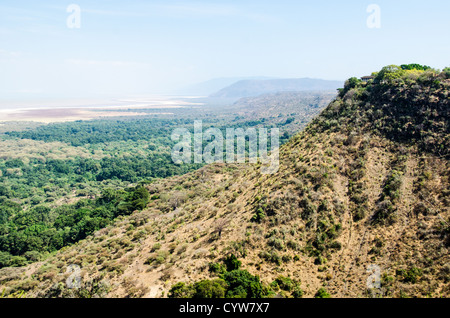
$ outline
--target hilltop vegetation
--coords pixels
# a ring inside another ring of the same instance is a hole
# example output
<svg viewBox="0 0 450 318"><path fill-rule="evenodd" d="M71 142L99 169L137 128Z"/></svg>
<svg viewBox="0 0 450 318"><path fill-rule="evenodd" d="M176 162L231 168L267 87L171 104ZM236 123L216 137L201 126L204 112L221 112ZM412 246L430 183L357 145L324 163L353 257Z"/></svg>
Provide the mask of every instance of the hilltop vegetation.
<svg viewBox="0 0 450 318"><path fill-rule="evenodd" d="M423 66L414 64L398 66L393 65L385 67L379 72L374 74L375 78L367 84L355 78L348 79L337 100L322 114L321 119L325 120L324 129L338 130L341 126L347 128L346 132L351 135L353 127L362 131L378 133L389 139L412 145L416 144L423 150L442 156L448 156L450 147L448 119L450 110L448 106L450 69L446 69L442 72Z"/></svg>

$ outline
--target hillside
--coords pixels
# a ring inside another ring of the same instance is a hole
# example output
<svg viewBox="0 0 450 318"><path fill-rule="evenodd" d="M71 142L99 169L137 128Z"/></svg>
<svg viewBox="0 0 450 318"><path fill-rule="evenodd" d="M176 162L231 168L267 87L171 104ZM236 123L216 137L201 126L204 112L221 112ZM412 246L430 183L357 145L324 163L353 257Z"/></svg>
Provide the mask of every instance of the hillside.
<svg viewBox="0 0 450 318"><path fill-rule="evenodd" d="M337 88L342 87L343 82L306 78L300 78L298 79L277 79L255 80L242 80L224 88L213 94L209 97L220 98L234 98L249 97L272 93L292 91L335 91Z"/></svg>
<svg viewBox="0 0 450 318"><path fill-rule="evenodd" d="M248 97L242 98L235 102L229 109L229 111L247 120L264 120L271 119L275 123L282 124L286 131L292 135L302 129L328 105L337 96L336 91L325 91L317 92L305 91L303 92L282 92L270 94L265 94L254 97Z"/></svg>
<svg viewBox="0 0 450 318"><path fill-rule="evenodd" d="M116 223L69 247L64 248L48 259L22 268L4 268L0 270L0 290L4 290L4 295L24 295L28 297L165 297L174 294L173 286L177 286L178 295L190 296L203 285L195 282L212 283L219 291L230 287L218 277L225 272L221 264L236 256L241 263L240 268L260 277L263 287L261 293L268 296L303 297L325 296L340 297L450 297L450 227L449 102L450 70L434 71L404 70L392 65L375 74L375 79L366 84L355 78L349 79L337 98L301 132L280 148L280 168L275 175L262 175L258 165L240 165L212 164L188 174L160 180L148 185L151 201L144 210L117 219ZM80 266L81 288L68 289L66 279L74 276L71 264ZM379 270L381 288L367 289L367 281L372 274L367 269Z"/></svg>
<svg viewBox="0 0 450 318"><path fill-rule="evenodd" d="M281 142L284 143L286 139L292 136L302 129L327 106L337 95L336 91L327 91L315 92L305 91L303 92L282 92L271 94L265 94L254 97L248 97L242 98L221 110L222 114L233 119L233 124L237 124L244 127L266 127L275 126L279 128L282 137Z"/></svg>

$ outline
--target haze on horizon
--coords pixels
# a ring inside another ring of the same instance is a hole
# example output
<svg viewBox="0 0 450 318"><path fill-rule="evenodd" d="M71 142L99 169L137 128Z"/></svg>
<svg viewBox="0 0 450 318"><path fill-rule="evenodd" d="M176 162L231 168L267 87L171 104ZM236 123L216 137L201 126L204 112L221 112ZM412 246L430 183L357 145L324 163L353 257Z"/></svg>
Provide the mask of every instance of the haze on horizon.
<svg viewBox="0 0 450 318"><path fill-rule="evenodd" d="M178 89L215 78L264 76L278 78L317 78L342 81L352 76L363 76L390 64L419 63L442 69L449 65L450 45L448 39L450 2L443 0L413 1L361 0L339 1L269 1L265 0L229 1L138 1L98 0L94 1L80 0L65 1L49 0L39 1L3 0L0 7L0 100L35 100L51 98L103 98L173 93ZM381 10L381 28L369 28L366 21L371 14L366 8L375 3ZM68 28L67 20L72 13L66 10L73 3L80 8L80 27Z"/></svg>

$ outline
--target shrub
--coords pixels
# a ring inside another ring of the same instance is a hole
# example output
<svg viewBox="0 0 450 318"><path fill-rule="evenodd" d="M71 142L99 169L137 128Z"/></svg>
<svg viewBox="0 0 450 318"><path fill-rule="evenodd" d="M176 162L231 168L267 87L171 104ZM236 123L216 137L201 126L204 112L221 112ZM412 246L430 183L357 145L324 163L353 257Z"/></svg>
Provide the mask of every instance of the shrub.
<svg viewBox="0 0 450 318"><path fill-rule="evenodd" d="M291 295L295 298L302 298L304 294L304 291L302 289L298 288L297 289L293 291Z"/></svg>
<svg viewBox="0 0 450 318"><path fill-rule="evenodd" d="M401 179L402 175L403 175L401 171L393 170L389 175L386 181L383 189L383 193L385 197L388 197L393 201L399 197L400 195L399 191L402 183Z"/></svg>
<svg viewBox="0 0 450 318"><path fill-rule="evenodd" d="M152 265L160 265L164 263L170 252L163 250L157 253L152 255L146 260L145 264Z"/></svg>
<svg viewBox="0 0 450 318"><path fill-rule="evenodd" d="M203 280L194 284L195 292L192 298L224 298L227 290L227 284L224 280L220 279L213 280Z"/></svg>
<svg viewBox="0 0 450 318"><path fill-rule="evenodd" d="M147 234L148 233L144 230L140 230L133 234L132 240L134 240L132 241L138 240L145 237Z"/></svg>
<svg viewBox="0 0 450 318"><path fill-rule="evenodd" d="M400 66L402 70L418 70L425 71L431 69L431 67L429 66L417 64L405 64Z"/></svg>
<svg viewBox="0 0 450 318"><path fill-rule="evenodd" d="M226 271L226 266L224 264L216 263L210 263L209 266L209 270L211 273L215 273L220 275L225 273Z"/></svg>
<svg viewBox="0 0 450 318"><path fill-rule="evenodd" d="M280 256L274 251L266 252L268 251L263 251L259 253L259 257L269 262L276 263L274 264L280 265L282 264L282 260Z"/></svg>
<svg viewBox="0 0 450 318"><path fill-rule="evenodd" d="M194 287L191 285L187 285L182 282L180 282L176 284L172 286L173 287L169 290L168 297L171 298L193 298L194 295L196 291Z"/></svg>
<svg viewBox="0 0 450 318"><path fill-rule="evenodd" d="M388 65L390 66L383 67L381 71L377 74L376 78L376 82L382 82L387 81L391 82L402 77L405 73L405 71L400 67L396 65Z"/></svg>
<svg viewBox="0 0 450 318"><path fill-rule="evenodd" d="M43 257L42 254L36 251L27 251L24 255L24 256L28 261L32 262L36 262L42 260Z"/></svg>
<svg viewBox="0 0 450 318"><path fill-rule="evenodd" d="M411 268L407 270L402 269L396 271L396 275L402 277L402 281L415 284L418 280L419 278L422 274L422 270L418 268L414 267Z"/></svg>
<svg viewBox="0 0 450 318"><path fill-rule="evenodd" d="M224 280L228 283L229 287L227 294L227 298L261 298L264 294L263 287L258 275L256 276L251 275L248 271L244 270L234 270L223 275Z"/></svg>
<svg viewBox="0 0 450 318"><path fill-rule="evenodd" d="M447 68L444 68L443 72L447 78L450 78L450 67L445 67Z"/></svg>
<svg viewBox="0 0 450 318"><path fill-rule="evenodd" d="M274 285L278 286L281 290L287 291L289 292L293 290L296 284L295 283L292 279L280 275L280 276L277 277L274 282Z"/></svg>
<svg viewBox="0 0 450 318"><path fill-rule="evenodd" d="M258 208L254 215L252 216L251 221L254 222L259 223L264 219L265 215L264 210L263 212L262 208Z"/></svg>
<svg viewBox="0 0 450 318"><path fill-rule="evenodd" d="M7 266L15 267L19 267L24 266L29 263L28 262L26 258L21 256L12 256L10 260L10 264Z"/></svg>
<svg viewBox="0 0 450 318"><path fill-rule="evenodd" d="M280 250L284 250L285 248L283 241L280 239L274 238L270 238L268 241L268 245L275 248L275 249Z"/></svg>
<svg viewBox="0 0 450 318"><path fill-rule="evenodd" d="M325 288L320 288L315 295L315 298L331 298L331 295L327 292Z"/></svg>
<svg viewBox="0 0 450 318"><path fill-rule="evenodd" d="M319 256L315 259L314 264L318 265L322 265L326 263L327 261L327 259L325 257Z"/></svg>
<svg viewBox="0 0 450 318"><path fill-rule="evenodd" d="M392 223L395 219L395 210L393 205L391 201L389 200L385 200L383 201L378 203L376 209L376 210L373 216L373 222L379 224L388 223Z"/></svg>
<svg viewBox="0 0 450 318"><path fill-rule="evenodd" d="M237 270L240 268L241 264L241 263L233 253L225 258L224 263L226 267L226 270L229 271Z"/></svg>
<svg viewBox="0 0 450 318"><path fill-rule="evenodd" d="M153 252L154 252L160 249L161 248L161 244L159 243L157 243L153 245L150 251Z"/></svg>
<svg viewBox="0 0 450 318"><path fill-rule="evenodd" d="M295 241L291 240L289 240L286 244L287 247L295 251L301 250L300 249L300 244Z"/></svg>
<svg viewBox="0 0 450 318"><path fill-rule="evenodd" d="M330 245L330 249L331 248L339 250L342 248L342 244L341 243L337 241L333 241Z"/></svg>

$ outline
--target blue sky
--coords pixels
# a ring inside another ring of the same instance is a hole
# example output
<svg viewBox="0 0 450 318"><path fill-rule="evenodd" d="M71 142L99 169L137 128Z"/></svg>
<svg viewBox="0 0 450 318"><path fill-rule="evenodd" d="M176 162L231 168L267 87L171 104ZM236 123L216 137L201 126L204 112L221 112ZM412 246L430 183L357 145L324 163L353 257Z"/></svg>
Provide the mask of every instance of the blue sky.
<svg viewBox="0 0 450 318"><path fill-rule="evenodd" d="M173 89L219 77L265 76L284 78L308 77L338 80L369 74L388 64L419 63L442 69L450 64L449 18L450 4L449 0L406 1L402 0L290 1L243 0L239 1L171 1L61 0L45 1L1 0L0 5L0 99L66 98L77 97L119 97L165 93ZM377 4L381 10L381 28L368 28L366 21L370 14L366 11L369 4ZM68 28L66 21L70 14L66 10L71 3L81 7L80 28Z"/></svg>

